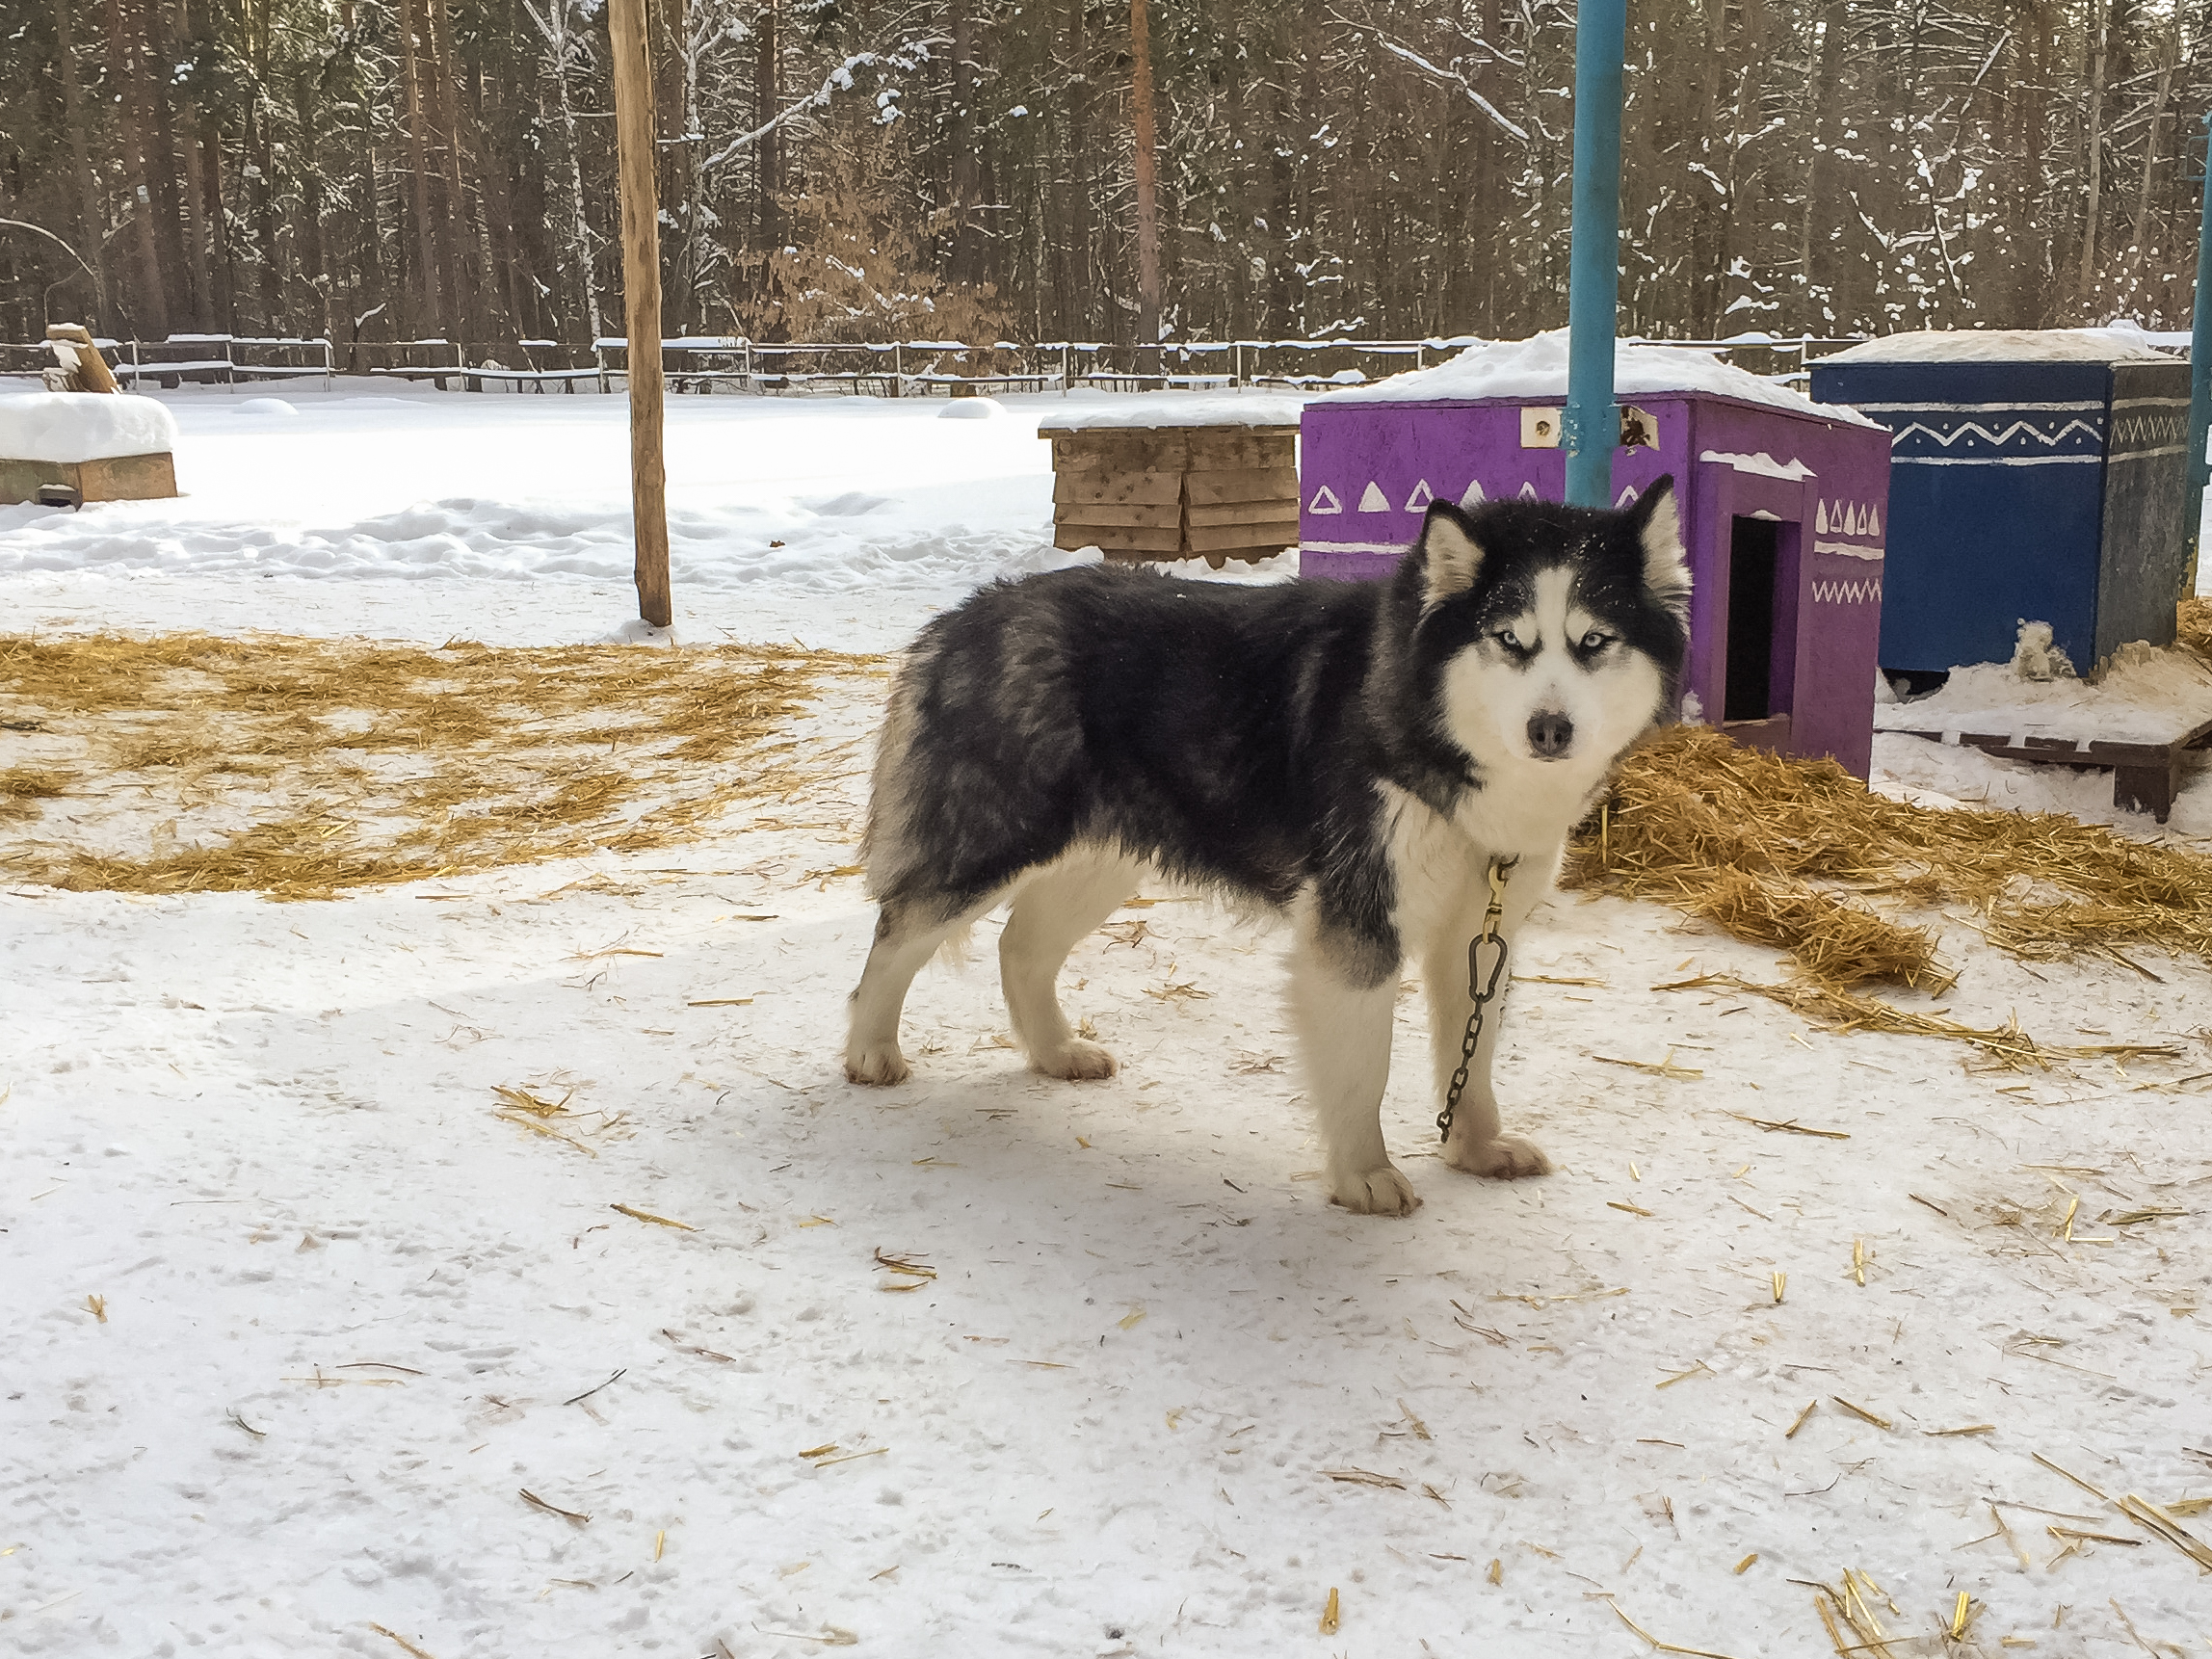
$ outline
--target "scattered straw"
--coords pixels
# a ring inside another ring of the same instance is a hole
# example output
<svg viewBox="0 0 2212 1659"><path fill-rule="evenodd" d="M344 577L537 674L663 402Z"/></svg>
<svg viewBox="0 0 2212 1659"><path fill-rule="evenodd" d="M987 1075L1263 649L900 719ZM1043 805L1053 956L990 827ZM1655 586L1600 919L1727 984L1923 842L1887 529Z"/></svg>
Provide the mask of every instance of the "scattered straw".
<svg viewBox="0 0 2212 1659"><path fill-rule="evenodd" d="M610 1203L610 1209L641 1222L677 1230L696 1231L700 1229L693 1225L621 1203Z"/></svg>
<svg viewBox="0 0 2212 1659"><path fill-rule="evenodd" d="M1320 1617L1318 1628L1321 1635L1333 1635L1339 1632L1340 1621L1340 1601L1339 1589L1331 1586L1328 1593L1324 1609Z"/></svg>
<svg viewBox="0 0 2212 1659"><path fill-rule="evenodd" d="M1672 1062L1673 1047L1670 1046L1662 1060L1658 1063L1618 1059L1593 1054L1592 1059L1607 1065L1638 1070L1669 1078L1683 1079L1702 1078L1703 1072L1701 1068L1679 1066Z"/></svg>
<svg viewBox="0 0 2212 1659"><path fill-rule="evenodd" d="M1405 1483L1397 1478L1358 1468L1326 1469L1319 1472L1331 1481L1405 1490Z"/></svg>
<svg viewBox="0 0 2212 1659"><path fill-rule="evenodd" d="M1576 838L1562 883L1664 902L1744 938L1790 952L1806 982L1831 993L1873 982L1936 989L1949 982L1931 932L1877 912L1864 898L1881 895L1904 909L1957 903L1974 910L1976 928L2000 948L2031 960L2135 943L2200 957L2212 955L2212 859L2177 848L2150 845L2059 815L1922 808L1877 796L1831 760L1802 760L1741 747L1709 727L1671 727L1629 757L1600 822Z"/></svg>
<svg viewBox="0 0 2212 1659"><path fill-rule="evenodd" d="M1655 986L1653 989L1672 991L1720 988L1771 999L1825 1029L1839 1033L1866 1030L1949 1039L1979 1048L1991 1069L2047 1069L2054 1060L2107 1056L2173 1058L2183 1051L2173 1044L2146 1044L2066 1046L2041 1044L2010 1017L2003 1027L1974 1028L1934 1014L1905 1009L1874 997L1800 983L1776 985L1749 981L1731 973L1717 973Z"/></svg>
<svg viewBox="0 0 2212 1659"><path fill-rule="evenodd" d="M591 1517L588 1514L570 1511L550 1503L526 1488L518 1488L518 1495L533 1507L544 1512L557 1515L580 1526L589 1524Z"/></svg>
<svg viewBox="0 0 2212 1659"><path fill-rule="evenodd" d="M1891 1637L1875 1612L1874 1601L1879 1598L1895 1615L1900 1610L1866 1574L1847 1568L1843 1573L1841 1590L1816 1583L1816 1609L1838 1655L1871 1650L1883 1659L1895 1659ZM1845 1630L1859 1637L1859 1643L1847 1645L1842 1638Z"/></svg>
<svg viewBox="0 0 2212 1659"><path fill-rule="evenodd" d="M1892 1422L1839 1396L1830 1396L1834 1403L1869 1423L1885 1431L1891 1431L1894 1427Z"/></svg>
<svg viewBox="0 0 2212 1659"><path fill-rule="evenodd" d="M740 645L645 653L622 645L496 649L462 641L435 649L358 641L182 633L141 638L107 635L50 640L0 636L0 706L21 706L75 747L74 773L0 771L0 820L40 818L40 838L0 847L0 860L15 878L73 889L159 893L257 890L274 899L330 899L347 889L605 851L637 852L696 840L737 800L788 797L859 764L850 748L805 749L788 729L826 678L862 673L873 659L789 647ZM95 800L65 825L39 803L73 791ZM189 824L165 842L163 826Z"/></svg>
<svg viewBox="0 0 2212 1659"><path fill-rule="evenodd" d="M1793 1439L1816 1409L1818 1404L1818 1398L1807 1403L1794 1420L1785 1434L1785 1439Z"/></svg>
<svg viewBox="0 0 2212 1659"><path fill-rule="evenodd" d="M1833 1140L1847 1140L1851 1138L1847 1132L1821 1129L1803 1125L1795 1120L1771 1120L1731 1113L1729 1115L1763 1130L1771 1132L1787 1132L1811 1137Z"/></svg>
<svg viewBox="0 0 2212 1659"><path fill-rule="evenodd" d="M0 822L38 816L37 802L63 797L75 779L73 775L57 771L14 768L0 770Z"/></svg>
<svg viewBox="0 0 2212 1659"><path fill-rule="evenodd" d="M1651 1635L1638 1624L1608 1596L1608 1604L1624 1624L1638 1636L1650 1645L1655 1651L1690 1656L1696 1659L1731 1659L1726 1655L1665 1642Z"/></svg>
<svg viewBox="0 0 2212 1659"><path fill-rule="evenodd" d="M395 1643L415 1659L434 1659L433 1655L396 1632L379 1623L371 1621L368 1628Z"/></svg>

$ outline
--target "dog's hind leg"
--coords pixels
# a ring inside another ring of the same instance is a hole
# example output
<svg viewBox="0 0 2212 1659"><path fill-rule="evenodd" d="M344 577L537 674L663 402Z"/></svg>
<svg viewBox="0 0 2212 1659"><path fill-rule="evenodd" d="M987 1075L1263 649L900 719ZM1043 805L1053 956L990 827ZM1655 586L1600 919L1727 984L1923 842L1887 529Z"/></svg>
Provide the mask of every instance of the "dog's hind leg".
<svg viewBox="0 0 2212 1659"><path fill-rule="evenodd" d="M1109 854L1076 852L1032 876L1019 889L999 943L1002 986L1013 1025L1033 1068L1044 1074L1072 1081L1107 1078L1119 1069L1107 1049L1073 1033L1058 1000L1057 975L1073 946L1106 920L1136 887L1140 867L1136 861Z"/></svg>
<svg viewBox="0 0 2212 1659"><path fill-rule="evenodd" d="M1504 1134L1491 1081L1491 1067L1501 1029L1509 979L1501 978L1496 998L1488 1004L1483 1030L1441 1157L1448 1165L1478 1175L1510 1178L1549 1173L1553 1166L1543 1152L1526 1137ZM1488 900L1488 883L1478 867L1459 904L1450 908L1423 949L1423 974L1430 1010L1437 1104L1441 1105L1462 1056L1464 1033L1474 1006L1468 984L1468 945L1481 928ZM1542 866L1524 861L1515 876L1508 881L1499 931L1509 942L1552 882Z"/></svg>
<svg viewBox="0 0 2212 1659"><path fill-rule="evenodd" d="M905 1081L911 1071L899 1047L898 1031L905 998L915 975L951 935L985 913L997 899L975 906L946 921L922 921L914 905L885 902L880 910L875 936L859 985L853 993L844 1068L849 1081L885 1086Z"/></svg>
<svg viewBox="0 0 2212 1659"><path fill-rule="evenodd" d="M1316 1112L1332 1201L1357 1213L1409 1214L1422 1202L1388 1159L1380 1123L1380 1108L1388 1074L1397 984L1394 963L1379 976L1360 972L1316 932L1310 915L1300 917L1290 963L1290 1005L1310 1097Z"/></svg>

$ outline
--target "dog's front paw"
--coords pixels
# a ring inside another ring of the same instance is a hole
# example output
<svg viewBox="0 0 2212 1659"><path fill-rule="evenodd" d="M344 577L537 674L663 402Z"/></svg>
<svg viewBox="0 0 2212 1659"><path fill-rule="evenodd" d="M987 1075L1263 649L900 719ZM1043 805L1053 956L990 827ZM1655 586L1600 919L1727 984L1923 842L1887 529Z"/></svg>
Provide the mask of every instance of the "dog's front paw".
<svg viewBox="0 0 2212 1659"><path fill-rule="evenodd" d="M1332 1182L1331 1202L1356 1213L1382 1215L1409 1215L1423 1202L1404 1175L1388 1163L1375 1169L1335 1177Z"/></svg>
<svg viewBox="0 0 2212 1659"><path fill-rule="evenodd" d="M1520 1136L1503 1135L1488 1142L1477 1144L1455 1138L1442 1152L1443 1161L1460 1170L1481 1176L1510 1179L1548 1174L1553 1167L1548 1157L1532 1142Z"/></svg>
<svg viewBox="0 0 2212 1659"><path fill-rule="evenodd" d="M896 1044L862 1046L847 1050L844 1068L849 1081L857 1084L886 1086L902 1083L910 1076L910 1067Z"/></svg>
<svg viewBox="0 0 2212 1659"><path fill-rule="evenodd" d="M1044 1075L1069 1081L1087 1081L1110 1078L1118 1072L1118 1063L1112 1053L1100 1045L1081 1038L1070 1038L1065 1044L1032 1055L1032 1067Z"/></svg>

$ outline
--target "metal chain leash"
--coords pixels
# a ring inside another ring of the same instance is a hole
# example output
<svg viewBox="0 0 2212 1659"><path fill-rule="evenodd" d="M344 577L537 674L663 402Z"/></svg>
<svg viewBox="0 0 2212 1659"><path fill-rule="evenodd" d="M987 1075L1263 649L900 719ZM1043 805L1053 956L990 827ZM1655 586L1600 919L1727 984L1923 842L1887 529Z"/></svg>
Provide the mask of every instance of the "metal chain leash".
<svg viewBox="0 0 2212 1659"><path fill-rule="evenodd" d="M1517 863L1517 858L1491 858L1487 869L1489 897L1480 932L1468 948L1469 993L1473 1003L1463 1038L1462 1060L1451 1080L1444 1104L1435 1120L1441 1141L1448 1142L1459 1101L1463 1093L1484 1027L1488 1005L1495 999L1504 981L1508 952L1507 944L1500 932L1506 878ZM1481 961L1484 945L1495 946L1495 957L1486 977Z"/></svg>

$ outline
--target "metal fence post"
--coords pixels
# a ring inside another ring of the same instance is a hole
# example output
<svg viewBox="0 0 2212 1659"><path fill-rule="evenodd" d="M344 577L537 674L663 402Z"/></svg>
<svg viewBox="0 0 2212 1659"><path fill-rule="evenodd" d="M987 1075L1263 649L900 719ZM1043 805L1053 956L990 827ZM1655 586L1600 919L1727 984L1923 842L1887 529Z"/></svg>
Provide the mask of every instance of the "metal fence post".
<svg viewBox="0 0 2212 1659"><path fill-rule="evenodd" d="M1567 478L1566 495L1568 505L1598 507L1610 505L1612 463L1620 432L1613 395L1619 269L1620 137L1625 43L1625 0L1582 0L1577 12L1570 263L1568 395L1562 421Z"/></svg>

